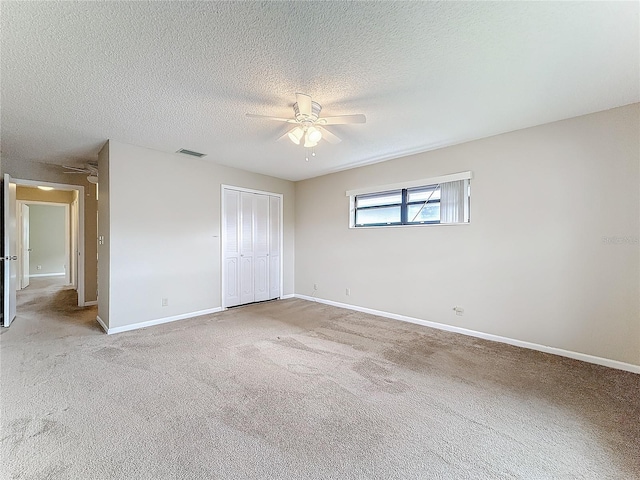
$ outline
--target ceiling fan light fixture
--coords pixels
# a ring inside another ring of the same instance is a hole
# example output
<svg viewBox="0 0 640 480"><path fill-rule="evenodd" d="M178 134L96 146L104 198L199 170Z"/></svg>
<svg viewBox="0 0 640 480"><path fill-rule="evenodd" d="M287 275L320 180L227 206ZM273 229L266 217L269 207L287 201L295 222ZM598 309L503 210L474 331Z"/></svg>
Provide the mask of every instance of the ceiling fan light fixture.
<svg viewBox="0 0 640 480"><path fill-rule="evenodd" d="M314 142L310 141L308 134L305 138L304 148L311 148L317 146L317 142Z"/></svg>
<svg viewBox="0 0 640 480"><path fill-rule="evenodd" d="M93 184L97 184L98 182L98 176L96 175L89 175L87 178L88 182L89 182Z"/></svg>
<svg viewBox="0 0 640 480"><path fill-rule="evenodd" d="M323 107L318 103L312 100L311 96L303 93L296 93L296 101L293 105L294 114L294 118L277 117L246 113L247 117L264 119L293 124L294 126L290 131L280 136L278 140L285 139L287 136L294 144L298 145L303 144L305 148L314 148L322 138L332 144L340 143L341 139L325 127L329 125L340 125L366 123L366 118L364 114L340 115L320 118L320 113Z"/></svg>
<svg viewBox="0 0 640 480"><path fill-rule="evenodd" d="M318 129L315 127L311 126L307 131L307 140L316 144L319 142L322 137L322 132Z"/></svg>
<svg viewBox="0 0 640 480"><path fill-rule="evenodd" d="M287 134L289 138L294 144L299 145L301 140L304 133L303 129L300 126L296 127Z"/></svg>

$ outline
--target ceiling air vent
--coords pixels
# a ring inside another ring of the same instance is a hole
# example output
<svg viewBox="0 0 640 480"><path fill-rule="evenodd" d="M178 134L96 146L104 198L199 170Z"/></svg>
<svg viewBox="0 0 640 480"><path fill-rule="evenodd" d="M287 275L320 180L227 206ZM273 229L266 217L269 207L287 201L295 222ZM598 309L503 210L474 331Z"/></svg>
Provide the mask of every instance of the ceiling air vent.
<svg viewBox="0 0 640 480"><path fill-rule="evenodd" d="M178 153L192 156L200 158L206 156L206 154L197 152L190 150L182 148L183 149L179 149L176 153Z"/></svg>

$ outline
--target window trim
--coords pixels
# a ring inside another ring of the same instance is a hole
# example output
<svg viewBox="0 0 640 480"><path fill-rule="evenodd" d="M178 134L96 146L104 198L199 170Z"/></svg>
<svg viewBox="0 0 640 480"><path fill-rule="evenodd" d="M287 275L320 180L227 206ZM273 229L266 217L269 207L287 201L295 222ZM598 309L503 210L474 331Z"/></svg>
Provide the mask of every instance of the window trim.
<svg viewBox="0 0 640 480"><path fill-rule="evenodd" d="M357 195L371 194L397 190L408 189L415 187L427 186L432 185L451 182L461 180L469 180L473 178L472 171L465 171L456 173L417 180L405 182L355 189L346 191L346 197L354 197Z"/></svg>

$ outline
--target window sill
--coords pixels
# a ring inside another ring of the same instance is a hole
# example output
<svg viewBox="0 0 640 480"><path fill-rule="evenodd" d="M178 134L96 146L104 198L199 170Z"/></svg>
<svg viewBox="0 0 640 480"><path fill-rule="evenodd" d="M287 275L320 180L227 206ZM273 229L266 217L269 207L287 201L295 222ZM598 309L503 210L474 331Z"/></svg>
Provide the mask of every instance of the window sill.
<svg viewBox="0 0 640 480"><path fill-rule="evenodd" d="M366 226L360 226L350 225L349 229L359 230L370 229L377 229L400 228L410 228L437 227L460 226L470 225L470 222L465 222L461 223L455 223L423 224L401 225L388 225Z"/></svg>

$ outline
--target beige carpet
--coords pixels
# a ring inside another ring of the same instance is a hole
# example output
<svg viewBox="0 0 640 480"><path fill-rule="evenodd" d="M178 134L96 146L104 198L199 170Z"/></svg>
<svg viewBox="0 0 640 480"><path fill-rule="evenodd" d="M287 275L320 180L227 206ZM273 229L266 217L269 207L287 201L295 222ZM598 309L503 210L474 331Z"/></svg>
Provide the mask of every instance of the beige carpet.
<svg viewBox="0 0 640 480"><path fill-rule="evenodd" d="M640 376L540 353L443 332L300 300L285 300L238 308L223 313L110 336L104 335L95 322L96 309L74 307L75 293L50 282L35 283L21 295L17 321L0 335L2 421L1 450L5 478L26 479L229 479L252 478L287 479L421 479L436 478L623 479L640 478Z"/></svg>

